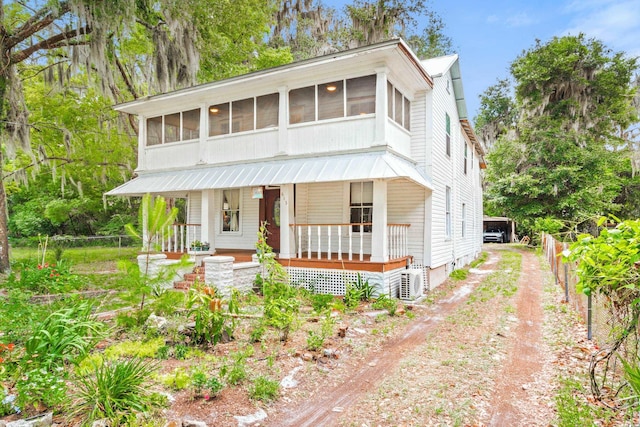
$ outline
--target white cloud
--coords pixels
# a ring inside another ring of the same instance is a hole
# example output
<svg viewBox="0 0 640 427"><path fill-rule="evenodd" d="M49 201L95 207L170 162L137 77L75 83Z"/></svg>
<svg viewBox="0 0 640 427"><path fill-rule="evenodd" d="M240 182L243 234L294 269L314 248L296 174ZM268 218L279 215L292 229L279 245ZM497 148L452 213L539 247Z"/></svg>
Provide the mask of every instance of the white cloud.
<svg viewBox="0 0 640 427"><path fill-rule="evenodd" d="M640 2L636 0L611 1L607 0L588 0L586 1L575 1L568 4L566 10L574 16L564 34L576 35L582 32L588 36L602 41L609 47L617 51L624 51L633 56L640 56Z"/></svg>
<svg viewBox="0 0 640 427"><path fill-rule="evenodd" d="M523 12L508 17L506 21L509 27L521 27L528 26L534 23L534 19L527 14Z"/></svg>

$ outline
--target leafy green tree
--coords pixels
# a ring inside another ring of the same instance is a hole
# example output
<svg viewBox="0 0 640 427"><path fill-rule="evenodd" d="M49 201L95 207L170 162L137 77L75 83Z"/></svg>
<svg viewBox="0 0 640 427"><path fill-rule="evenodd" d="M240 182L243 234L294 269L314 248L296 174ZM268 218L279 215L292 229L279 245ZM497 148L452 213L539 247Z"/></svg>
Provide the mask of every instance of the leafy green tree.
<svg viewBox="0 0 640 427"><path fill-rule="evenodd" d="M536 218L550 217L573 223L585 221L603 214L620 211L621 207L616 202L624 183L619 176L621 156L629 156L621 149L628 143L619 135L638 118L632 104L634 89L631 85L631 78L637 67L637 61L610 51L599 41L579 35L556 38L545 44L539 42L512 63L511 70L515 84L515 100L509 101L507 83L501 83L486 94L477 124L494 127L488 132L499 136L488 156L487 180L490 184L486 192L488 205L521 222L532 221Z"/></svg>
<svg viewBox="0 0 640 427"><path fill-rule="evenodd" d="M274 24L269 44L276 47L289 46L295 59L303 59L375 43L397 37L403 37L421 59L425 59L430 57L452 53L452 40L442 32L445 26L440 17L433 11L428 8L424 0L355 0L340 10L325 6L321 1L305 0L280 0L274 16ZM419 35L418 21L419 17L427 17L427 24Z"/></svg>

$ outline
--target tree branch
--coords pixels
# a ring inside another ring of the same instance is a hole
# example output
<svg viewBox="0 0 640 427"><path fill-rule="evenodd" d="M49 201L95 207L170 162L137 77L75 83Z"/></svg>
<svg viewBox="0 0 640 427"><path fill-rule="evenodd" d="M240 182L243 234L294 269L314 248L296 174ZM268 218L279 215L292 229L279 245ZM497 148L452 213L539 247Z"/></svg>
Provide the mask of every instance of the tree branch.
<svg viewBox="0 0 640 427"><path fill-rule="evenodd" d="M25 40L37 32L48 26L61 16L62 16L70 11L70 4L66 1L62 1L57 11L52 10L50 7L45 7L36 12L20 27L11 35L5 39L4 48L8 50Z"/></svg>
<svg viewBox="0 0 640 427"><path fill-rule="evenodd" d="M15 64L22 62L35 52L42 50L47 50L64 46L63 41L68 40L70 43L83 44L88 42L81 40L73 40L73 38L82 35L86 35L92 32L92 27L86 26L79 29L72 29L55 35L47 39L42 40L37 43L11 55L10 63Z"/></svg>

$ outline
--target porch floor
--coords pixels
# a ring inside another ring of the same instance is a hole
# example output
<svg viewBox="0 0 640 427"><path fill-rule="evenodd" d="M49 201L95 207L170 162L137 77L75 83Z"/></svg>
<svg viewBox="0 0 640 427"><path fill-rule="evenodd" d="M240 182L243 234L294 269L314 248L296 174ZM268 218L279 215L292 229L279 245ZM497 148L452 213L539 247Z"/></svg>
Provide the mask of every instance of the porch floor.
<svg viewBox="0 0 640 427"><path fill-rule="evenodd" d="M400 268L410 265L413 257L409 256L393 259L386 262L371 262L369 254L363 254L363 261L359 261L359 255L353 255L353 260L349 261L347 252L342 255L342 260L338 260L338 255L334 252L329 260L326 253L322 253L320 259L318 259L318 254L312 252L310 260L305 252L302 258L297 258L283 259L276 257L280 264L286 267L313 268L318 269L340 269L358 271L383 272ZM250 262L256 250L231 249L217 248L214 256L231 256L235 258L235 263ZM168 258L179 258L184 254L180 253L167 253Z"/></svg>

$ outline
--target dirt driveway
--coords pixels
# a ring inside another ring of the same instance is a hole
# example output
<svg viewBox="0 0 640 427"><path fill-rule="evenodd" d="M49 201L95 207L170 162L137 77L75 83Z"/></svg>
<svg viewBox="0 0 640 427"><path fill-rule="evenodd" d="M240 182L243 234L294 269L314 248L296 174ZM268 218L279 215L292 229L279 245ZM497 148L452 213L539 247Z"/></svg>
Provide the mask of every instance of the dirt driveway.
<svg viewBox="0 0 640 427"><path fill-rule="evenodd" d="M547 344L546 335L552 335L558 319L550 319L543 309L546 304L561 304L561 291L550 286L548 269L543 270L536 254L526 249L515 249L506 245L486 245L490 258L478 269L471 269L468 278L436 290L437 302L421 309L416 307L417 318L381 346L368 352L362 359L345 361L341 370L329 372L322 383L302 385L303 393L284 393L283 399L266 410L269 417L254 425L281 426L419 426L442 425L495 426L547 426L555 419L553 402L556 354Z"/></svg>

